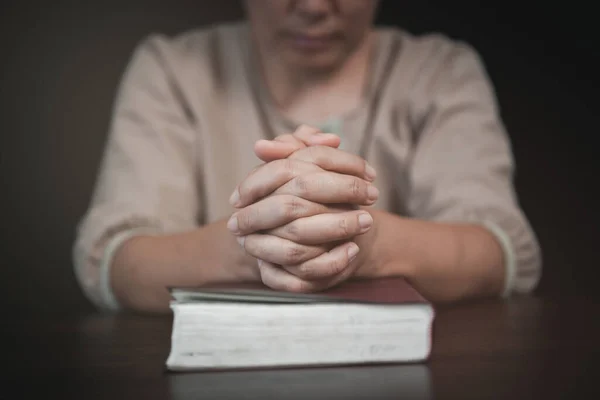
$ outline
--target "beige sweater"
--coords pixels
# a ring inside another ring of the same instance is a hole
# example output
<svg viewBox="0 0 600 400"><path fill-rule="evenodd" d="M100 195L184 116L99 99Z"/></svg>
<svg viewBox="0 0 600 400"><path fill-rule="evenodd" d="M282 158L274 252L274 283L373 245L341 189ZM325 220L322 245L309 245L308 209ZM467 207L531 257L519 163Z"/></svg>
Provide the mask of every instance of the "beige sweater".
<svg viewBox="0 0 600 400"><path fill-rule="evenodd" d="M107 145L96 188L88 211L79 225L74 250L75 272L85 293L99 308L118 309L109 284L111 257L118 246L127 238L139 232L162 234L188 230L229 216L233 212L227 200L234 188L260 161L252 152L255 140L292 132L301 121L291 121L278 114L256 69L246 23L234 23L189 31L172 38L154 34L138 46L125 73L117 96ZM479 57L471 47L439 35L414 36L399 29L378 28L377 50L374 55L369 82L362 104L355 110L332 121L323 121L323 130L338 133L342 138L342 148L365 157L378 171L377 185L381 194L375 207L402 215L428 220L472 222L486 227L497 237L503 248L506 265L505 294L531 291L539 281L541 270L540 249L534 233L518 204L512 180L514 163L508 137L500 119L492 86Z"/></svg>

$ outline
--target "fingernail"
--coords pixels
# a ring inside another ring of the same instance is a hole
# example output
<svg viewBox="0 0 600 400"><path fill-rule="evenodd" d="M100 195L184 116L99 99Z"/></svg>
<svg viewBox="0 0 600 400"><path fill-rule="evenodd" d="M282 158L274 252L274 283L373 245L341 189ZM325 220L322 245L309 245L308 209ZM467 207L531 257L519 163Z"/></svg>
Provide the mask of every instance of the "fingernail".
<svg viewBox="0 0 600 400"><path fill-rule="evenodd" d="M369 180L371 181L375 180L376 176L377 176L376 171L371 165L367 163L365 169L365 177Z"/></svg>
<svg viewBox="0 0 600 400"><path fill-rule="evenodd" d="M260 268L262 266L264 261L260 259L257 259L257 263Z"/></svg>
<svg viewBox="0 0 600 400"><path fill-rule="evenodd" d="M356 257L359 252L360 249L359 248L355 243L351 243L347 250L347 254L348 256L349 262L352 262Z"/></svg>
<svg viewBox="0 0 600 400"><path fill-rule="evenodd" d="M361 213L358 217L358 222L361 229L361 233L363 233L370 229L373 223L373 219L371 215L368 213Z"/></svg>
<svg viewBox="0 0 600 400"><path fill-rule="evenodd" d="M236 238L241 247L244 248L245 238L244 236L241 236Z"/></svg>
<svg viewBox="0 0 600 400"><path fill-rule="evenodd" d="M379 194L379 190L374 186L373 185L369 185L368 190L368 200L372 202L375 202L378 198Z"/></svg>
<svg viewBox="0 0 600 400"><path fill-rule="evenodd" d="M239 227L238 222L237 213L232 215L227 224L227 228L233 233L238 233L239 231Z"/></svg>
<svg viewBox="0 0 600 400"><path fill-rule="evenodd" d="M234 192L232 194L229 200L229 202L232 206L236 206L240 199L239 190L236 188Z"/></svg>

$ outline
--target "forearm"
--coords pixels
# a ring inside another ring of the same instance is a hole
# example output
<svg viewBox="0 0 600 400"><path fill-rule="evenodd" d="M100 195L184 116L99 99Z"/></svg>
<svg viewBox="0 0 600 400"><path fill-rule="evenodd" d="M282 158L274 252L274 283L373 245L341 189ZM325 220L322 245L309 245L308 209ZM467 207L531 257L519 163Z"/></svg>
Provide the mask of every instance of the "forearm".
<svg viewBox="0 0 600 400"><path fill-rule="evenodd" d="M382 211L371 210L375 221L374 241L370 250L365 252L370 259L364 264L371 266L365 271L372 276L402 275L408 278L422 293L425 297L435 302L450 302L468 299L501 295L505 278L503 254L500 246L493 235L484 228L475 225L439 223L399 217Z"/></svg>
<svg viewBox="0 0 600 400"><path fill-rule="evenodd" d="M111 268L111 286L119 303L124 309L141 312L168 312L170 299L167 288L171 286L195 286L213 282L236 281L260 281L255 258L246 255L226 227L226 219L186 233L161 236L136 236L125 242L116 253Z"/></svg>

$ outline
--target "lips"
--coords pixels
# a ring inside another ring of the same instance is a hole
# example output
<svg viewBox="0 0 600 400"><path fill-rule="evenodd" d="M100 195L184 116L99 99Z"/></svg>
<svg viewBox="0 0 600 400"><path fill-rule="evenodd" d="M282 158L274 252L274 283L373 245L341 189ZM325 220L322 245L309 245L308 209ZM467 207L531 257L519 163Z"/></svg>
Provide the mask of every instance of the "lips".
<svg viewBox="0 0 600 400"><path fill-rule="evenodd" d="M332 44L336 40L338 36L334 33L322 34L311 34L295 33L291 33L288 37L292 42L294 46L302 49L309 50L318 50L326 48Z"/></svg>

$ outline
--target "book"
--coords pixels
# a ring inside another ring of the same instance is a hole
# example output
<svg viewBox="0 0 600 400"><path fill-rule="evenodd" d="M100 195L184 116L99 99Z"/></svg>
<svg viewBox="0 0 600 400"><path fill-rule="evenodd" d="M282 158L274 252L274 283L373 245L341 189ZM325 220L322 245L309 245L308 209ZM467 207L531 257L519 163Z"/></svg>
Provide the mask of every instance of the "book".
<svg viewBox="0 0 600 400"><path fill-rule="evenodd" d="M373 280L349 281L319 293L292 293L273 290L259 284L234 284L212 285L194 288L171 288L173 319L170 351L166 363L167 369L172 371L350 365L355 364L405 363L425 361L430 355L432 343L432 329L435 313L432 305L403 278L386 278Z"/></svg>

